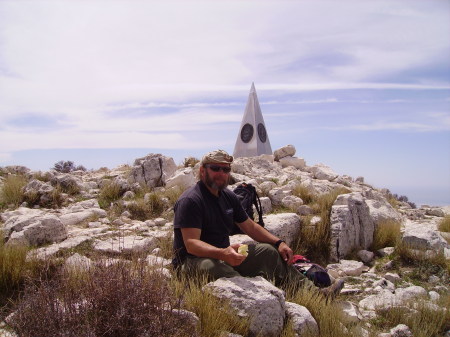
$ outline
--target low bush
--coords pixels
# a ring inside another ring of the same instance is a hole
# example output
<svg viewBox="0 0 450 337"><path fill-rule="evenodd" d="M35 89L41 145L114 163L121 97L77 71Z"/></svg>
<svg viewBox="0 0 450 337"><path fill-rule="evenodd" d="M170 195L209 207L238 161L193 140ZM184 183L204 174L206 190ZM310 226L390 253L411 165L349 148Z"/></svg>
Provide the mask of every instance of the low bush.
<svg viewBox="0 0 450 337"><path fill-rule="evenodd" d="M371 250L376 250L387 247L394 247L397 243L401 236L401 226L400 222L393 220L386 220L379 223L375 231L374 236L374 240L372 245Z"/></svg>
<svg viewBox="0 0 450 337"><path fill-rule="evenodd" d="M73 161L60 161L56 163L55 162L53 169L59 172L63 173L67 173L78 170L85 171L86 171L86 168L84 166L80 165L76 166Z"/></svg>
<svg viewBox="0 0 450 337"><path fill-rule="evenodd" d="M165 279L159 274L146 269L145 263L134 263L124 261L108 265L104 264L97 264L85 271L63 272L52 280L46 280L37 285L32 284L28 286L17 306L16 311L9 323L18 335L23 336L125 336L196 336L195 328L186 323L186 318L178 314L179 302L172 295Z"/></svg>

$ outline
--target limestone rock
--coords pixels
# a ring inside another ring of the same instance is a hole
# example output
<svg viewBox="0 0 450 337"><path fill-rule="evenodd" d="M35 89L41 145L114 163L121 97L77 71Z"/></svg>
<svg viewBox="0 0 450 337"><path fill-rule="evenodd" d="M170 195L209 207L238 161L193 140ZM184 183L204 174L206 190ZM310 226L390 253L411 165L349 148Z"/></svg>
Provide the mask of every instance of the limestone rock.
<svg viewBox="0 0 450 337"><path fill-rule="evenodd" d="M383 198L385 200L373 200L367 199L365 201L369 208L369 213L377 227L381 222L386 221L393 221L402 222L402 217L400 213L399 213Z"/></svg>
<svg viewBox="0 0 450 337"><path fill-rule="evenodd" d="M409 223L409 225L405 226L405 230L402 238L402 242L406 244L410 249L441 251L448 247L447 241L436 231L424 226L419 223Z"/></svg>
<svg viewBox="0 0 450 337"><path fill-rule="evenodd" d="M359 276L364 272L365 268L364 264L361 262L350 260L341 260L340 263L334 264L329 264L326 269L342 271L345 275L350 276Z"/></svg>
<svg viewBox="0 0 450 337"><path fill-rule="evenodd" d="M408 326L407 326L403 324L400 324L390 330L390 335L393 337L413 337L413 335Z"/></svg>
<svg viewBox="0 0 450 337"><path fill-rule="evenodd" d="M293 328L295 332L298 336L302 336L308 333L312 335L318 335L319 331L318 325L316 321L307 308L296 303L286 302L286 316L292 320Z"/></svg>
<svg viewBox="0 0 450 337"><path fill-rule="evenodd" d="M292 157L295 155L296 151L295 147L292 145L287 145L285 146L280 148L274 151L274 160L276 161L280 161L280 159L290 156Z"/></svg>
<svg viewBox="0 0 450 337"><path fill-rule="evenodd" d="M370 263L374 258L374 253L366 250L362 250L358 251L357 255L360 259L362 262L366 263Z"/></svg>
<svg viewBox="0 0 450 337"><path fill-rule="evenodd" d="M365 249L369 248L373 241L374 227L374 223L369 213L369 209L364 199L360 193L354 191L354 193L339 195L332 207L330 219L331 225L331 258L336 261L345 256L355 249Z"/></svg>
<svg viewBox="0 0 450 337"><path fill-rule="evenodd" d="M25 221L21 223L17 223L9 237L8 244L21 243L32 246L38 246L49 243L53 243L62 241L67 238L67 229L56 215L43 215L45 216L25 219Z"/></svg>
<svg viewBox="0 0 450 337"><path fill-rule="evenodd" d="M334 181L338 176L338 174L334 172L331 168L325 165L321 164L316 164L318 165L314 165L311 169L312 175L313 173L314 178L321 180L323 180Z"/></svg>
<svg viewBox="0 0 450 337"><path fill-rule="evenodd" d="M290 156L285 156L287 157L280 158L279 161L284 169L284 167L286 167L291 166L296 168L297 169L304 169L306 165L306 163L304 159Z"/></svg>
<svg viewBox="0 0 450 337"><path fill-rule="evenodd" d="M194 175L193 171L194 170L190 167L176 171L175 173L172 177L168 178L166 182L166 188L168 189L172 187L179 187L185 189L186 189L196 184L196 179Z"/></svg>
<svg viewBox="0 0 450 337"><path fill-rule="evenodd" d="M149 187L155 187L164 186L168 179L174 174L177 169L177 167L173 159L159 154L150 154L145 157L136 159L133 167L131 171L131 181L143 184Z"/></svg>
<svg viewBox="0 0 450 337"><path fill-rule="evenodd" d="M345 322L348 323L358 323L361 319L362 321L362 316L357 306L351 302L349 301L343 301L339 303L339 305L343 313L343 317Z"/></svg>
<svg viewBox="0 0 450 337"><path fill-rule="evenodd" d="M264 217L265 228L271 233L283 240L290 246L292 245L293 241L298 235L300 231L300 218L297 214L293 213L282 213L278 214L271 214Z"/></svg>
<svg viewBox="0 0 450 337"><path fill-rule="evenodd" d="M283 206L292 210L297 210L302 204L303 206L303 200L299 197L291 195L287 195L289 196L284 197L281 202Z"/></svg>
<svg viewBox="0 0 450 337"><path fill-rule="evenodd" d="M217 297L228 300L231 306L237 310L239 316L244 317L249 317L250 321L250 332L254 335L273 337L279 336L283 328L285 313L285 300L283 292L262 277L249 278L239 277L221 278L206 285L203 289L210 290Z"/></svg>

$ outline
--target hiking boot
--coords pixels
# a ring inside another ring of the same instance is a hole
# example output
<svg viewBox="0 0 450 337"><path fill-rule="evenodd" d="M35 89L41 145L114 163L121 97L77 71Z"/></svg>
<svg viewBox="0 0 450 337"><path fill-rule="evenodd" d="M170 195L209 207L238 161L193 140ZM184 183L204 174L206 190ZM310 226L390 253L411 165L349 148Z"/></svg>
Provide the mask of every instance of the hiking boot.
<svg viewBox="0 0 450 337"><path fill-rule="evenodd" d="M342 279L336 281L330 286L329 287L320 289L319 291L328 298L333 298L337 296L340 292L344 286L344 280Z"/></svg>

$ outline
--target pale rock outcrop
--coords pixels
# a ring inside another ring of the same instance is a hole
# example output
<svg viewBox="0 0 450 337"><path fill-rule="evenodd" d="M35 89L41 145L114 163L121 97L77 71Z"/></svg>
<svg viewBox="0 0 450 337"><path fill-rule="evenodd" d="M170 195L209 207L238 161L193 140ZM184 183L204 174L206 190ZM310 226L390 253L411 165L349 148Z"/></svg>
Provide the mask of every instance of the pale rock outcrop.
<svg viewBox="0 0 450 337"><path fill-rule="evenodd" d="M350 260L341 260L340 263L332 264L327 265L327 269L330 271L333 270L337 271L339 276L360 276L367 269L362 262Z"/></svg>
<svg viewBox="0 0 450 337"><path fill-rule="evenodd" d="M318 164L313 166L312 165L311 172L316 179L323 180L334 181L339 175L336 173L329 167L323 164Z"/></svg>
<svg viewBox="0 0 450 337"><path fill-rule="evenodd" d="M54 188L50 183L43 182L37 179L33 179L23 188L23 192L24 196L27 200L30 200L39 205L44 206L51 204L53 200Z"/></svg>
<svg viewBox="0 0 450 337"><path fill-rule="evenodd" d="M27 256L27 259L31 258L44 259L47 257L52 256L56 254L61 250L74 248L83 243L88 241L92 239L92 235L75 235L64 240L58 243L53 244L49 246L43 247L38 248L29 252Z"/></svg>
<svg viewBox="0 0 450 337"><path fill-rule="evenodd" d="M59 186L65 191L77 191L83 189L83 185L82 180L78 177L77 177L72 174L62 174L58 175L55 175L51 180L51 184L54 186Z"/></svg>
<svg viewBox="0 0 450 337"><path fill-rule="evenodd" d="M283 213L279 214L271 214L264 217L265 228L271 233L283 240L290 246L292 245L294 239L299 235L301 223L300 218L297 214L293 213Z"/></svg>
<svg viewBox="0 0 450 337"><path fill-rule="evenodd" d="M297 214L293 213L282 213L280 214L271 214L264 216L264 220L265 228L271 233L283 240L289 245L292 245L293 241L299 233L300 229L300 218ZM244 234L238 234L230 237L230 244L255 244L256 242L248 236Z"/></svg>
<svg viewBox="0 0 450 337"><path fill-rule="evenodd" d="M331 251L330 255L333 260L337 261L348 254L355 249L365 249L369 248L373 241L374 227L374 223L369 213L369 209L362 195L357 192L339 195L332 207L330 219L331 225Z"/></svg>
<svg viewBox="0 0 450 337"><path fill-rule="evenodd" d="M130 175L131 181L143 184L149 187L155 187L164 186L169 178L174 174L177 169L177 167L173 159L169 157L164 156L160 154L150 154L144 157L136 159Z"/></svg>
<svg viewBox="0 0 450 337"><path fill-rule="evenodd" d="M67 258L64 264L66 268L76 269L81 270L88 270L93 264L92 260L85 256L76 253Z"/></svg>
<svg viewBox="0 0 450 337"><path fill-rule="evenodd" d="M389 203L386 199L382 198L384 199L378 200L366 199L365 201L369 209L369 213L377 227L381 222L390 221L395 221L400 223L402 222L402 218L401 214L396 211Z"/></svg>
<svg viewBox="0 0 450 337"><path fill-rule="evenodd" d="M107 216L107 212L99 207L98 201L95 199L91 199L76 203L71 206L61 209L60 219L63 224L67 226L71 226L78 225L90 219L104 218Z"/></svg>
<svg viewBox="0 0 450 337"><path fill-rule="evenodd" d="M274 151L273 155L275 161L280 161L280 159L284 158L289 156L292 157L295 155L296 151L295 147L292 145L286 145Z"/></svg>
<svg viewBox="0 0 450 337"><path fill-rule="evenodd" d="M285 313L285 300L283 292L268 281L261 277L247 278L238 276L230 278L221 278L204 286L204 290L209 290L217 297L228 300L231 306L236 309L239 316L244 317L249 317L250 321L250 333L253 335L258 335L270 337L274 337L279 336L283 328Z"/></svg>
<svg viewBox="0 0 450 337"><path fill-rule="evenodd" d="M49 243L53 243L62 241L67 238L68 233L65 225L61 222L59 218L54 215L49 214L40 217L26 218L21 221L21 219L15 219L17 220L14 225L10 227L10 233L8 241L8 244L20 243L32 246L38 246Z"/></svg>
<svg viewBox="0 0 450 337"><path fill-rule="evenodd" d="M338 304L342 311L344 320L347 323L357 323L361 320L363 319L363 318L357 306L353 303L349 301L342 301L338 303Z"/></svg>
<svg viewBox="0 0 450 337"><path fill-rule="evenodd" d="M267 214L271 212L272 210L272 203L269 197L260 197L260 199L262 211L263 214ZM255 217L256 219L256 213L257 215L255 208L254 210Z"/></svg>
<svg viewBox="0 0 450 337"><path fill-rule="evenodd" d="M291 166L297 168L295 169L300 169L300 170L305 168L306 164L305 160L302 158L300 158L289 156L281 158L279 160L283 168Z"/></svg>
<svg viewBox="0 0 450 337"><path fill-rule="evenodd" d="M284 197L281 202L282 206L283 206L292 210L296 211L299 207L303 205L303 200L299 197L293 195L289 195L285 197Z"/></svg>
<svg viewBox="0 0 450 337"><path fill-rule="evenodd" d="M197 180L194 175L193 170L191 167L187 167L189 168L184 168L176 171L174 175L166 180L166 188L177 187L183 188L185 189L195 185Z"/></svg>
<svg viewBox="0 0 450 337"><path fill-rule="evenodd" d="M405 229L403 234L402 241L404 243L411 249L424 250L442 251L447 248L448 250L449 246L446 240L441 236L439 232L429 227L424 226L418 222L412 222L410 221L405 224Z"/></svg>
<svg viewBox="0 0 450 337"><path fill-rule="evenodd" d="M413 334L408 326L404 324L400 324L395 327L391 329L390 330L390 336L393 337L413 337Z"/></svg>
<svg viewBox="0 0 450 337"><path fill-rule="evenodd" d="M277 206L282 205L282 201L285 197L290 195L292 194L291 191L285 189L281 187L277 187L269 191L269 195L268 196L270 199L273 205Z"/></svg>
<svg viewBox="0 0 450 337"><path fill-rule="evenodd" d="M426 215L434 216L439 217L445 217L445 212L440 208L434 207L432 208L427 208L425 209Z"/></svg>
<svg viewBox="0 0 450 337"><path fill-rule="evenodd" d="M286 314L289 319L291 319L296 336L303 336L307 334L318 335L319 331L318 325L316 321L307 308L298 304L290 302L285 302L286 308Z"/></svg>
<svg viewBox="0 0 450 337"><path fill-rule="evenodd" d="M373 260L375 256L373 252L365 250L361 250L357 252L357 255L361 261L365 263L369 263Z"/></svg>
<svg viewBox="0 0 450 337"><path fill-rule="evenodd" d="M387 309L394 306L399 306L414 298L427 296L427 292L424 288L417 286L411 286L406 288L400 288L396 289L394 294L389 289L384 289L375 295L371 295L365 298L359 302L359 307L368 310L383 309Z"/></svg>
<svg viewBox="0 0 450 337"><path fill-rule="evenodd" d="M271 190L277 187L277 184L275 182L271 181L266 181L260 184L259 183L259 187L264 193L268 193Z"/></svg>
<svg viewBox="0 0 450 337"><path fill-rule="evenodd" d="M100 252L109 253L125 253L138 252L151 251L158 246L159 241L167 236L167 231L160 230L162 231L155 231L147 232L148 236L132 235L111 238L109 239L98 239L94 241L93 249Z"/></svg>

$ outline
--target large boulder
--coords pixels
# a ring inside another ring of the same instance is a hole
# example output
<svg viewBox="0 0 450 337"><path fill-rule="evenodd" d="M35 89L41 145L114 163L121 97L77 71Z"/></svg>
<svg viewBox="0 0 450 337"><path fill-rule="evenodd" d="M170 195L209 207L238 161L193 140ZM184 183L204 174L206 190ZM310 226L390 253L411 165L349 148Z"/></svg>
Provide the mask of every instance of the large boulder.
<svg viewBox="0 0 450 337"><path fill-rule="evenodd" d="M316 321L307 308L296 303L286 302L286 314L289 319L291 319L295 333L299 336L309 335L313 335L317 336L319 334L319 330L318 325Z"/></svg>
<svg viewBox="0 0 450 337"><path fill-rule="evenodd" d="M372 243L375 226L370 214L369 209L361 193L355 192L354 193L339 195L332 207L330 219L331 225L331 259L337 261L356 249L368 249Z"/></svg>
<svg viewBox="0 0 450 337"><path fill-rule="evenodd" d="M279 161L281 159L289 156L292 157L295 155L296 151L295 147L292 145L287 145L285 146L280 148L274 151L274 159L275 161Z"/></svg>
<svg viewBox="0 0 450 337"><path fill-rule="evenodd" d="M408 221L405 228L402 238L402 242L405 243L408 248L412 249L423 250L442 251L449 246L446 241L439 232L429 227L425 226L421 222L416 222Z"/></svg>
<svg viewBox="0 0 450 337"><path fill-rule="evenodd" d="M294 213L282 213L278 214L271 214L264 217L264 221L265 227L268 231L286 242L290 246L291 246L296 237L299 235L301 223L300 217ZM243 244L253 244L257 242L248 236L244 234L240 234L238 235L234 235L230 237L230 244L236 244L238 243Z"/></svg>
<svg viewBox="0 0 450 337"><path fill-rule="evenodd" d="M33 204L37 204L42 206L46 206L51 205L54 195L54 187L49 183L43 182L37 179L33 179L23 188L23 192L25 199Z"/></svg>
<svg viewBox="0 0 450 337"><path fill-rule="evenodd" d="M250 321L250 334L271 337L279 336L283 328L285 315L285 299L283 291L274 286L273 284L261 277L247 278L238 276L230 278L221 278L213 282L206 285L203 289L210 290L216 297L229 301L230 305L235 309L240 317L248 317Z"/></svg>
<svg viewBox="0 0 450 337"><path fill-rule="evenodd" d="M166 184L166 188L169 188L177 186L183 188L188 188L196 184L196 179L194 175L193 170L191 167L187 167L189 168L184 168L175 172L175 173L171 178L167 179Z"/></svg>
<svg viewBox="0 0 450 337"><path fill-rule="evenodd" d="M391 221L402 222L402 215L393 208L386 199L382 198L377 200L366 199L365 202L369 208L369 212L376 226L383 222L387 221Z"/></svg>
<svg viewBox="0 0 450 337"><path fill-rule="evenodd" d="M43 215L45 216L29 217L19 217L10 222L5 224L5 226L9 231L10 234L7 243L12 244L19 243L32 246L38 246L49 243L61 242L66 239L68 234L66 228L60 220L59 218L54 215Z"/></svg>
<svg viewBox="0 0 450 337"><path fill-rule="evenodd" d="M311 169L311 172L313 175L315 179L331 181L334 181L339 175L336 173L329 167L325 165L321 164L316 164L318 165L314 165Z"/></svg>
<svg viewBox="0 0 450 337"><path fill-rule="evenodd" d="M132 168L130 178L132 182L136 182L145 185L149 187L157 187L164 186L169 178L174 174L177 169L177 167L173 159L169 157L164 156L160 154L150 154L145 157L136 159Z"/></svg>
<svg viewBox="0 0 450 337"><path fill-rule="evenodd" d="M306 163L304 159L290 156L288 156L286 157L280 158L279 161L281 164L283 168L291 166L296 168L299 169L303 169L306 167Z"/></svg>

